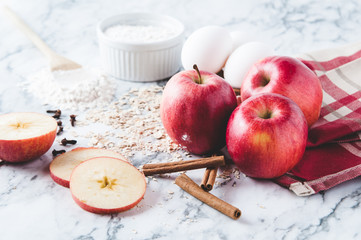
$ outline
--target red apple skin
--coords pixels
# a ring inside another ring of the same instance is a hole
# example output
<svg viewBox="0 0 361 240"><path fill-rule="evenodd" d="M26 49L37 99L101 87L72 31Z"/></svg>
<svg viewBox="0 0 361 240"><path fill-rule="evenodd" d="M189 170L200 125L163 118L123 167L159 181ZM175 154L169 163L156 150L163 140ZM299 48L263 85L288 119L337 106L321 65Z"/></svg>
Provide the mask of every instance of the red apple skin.
<svg viewBox="0 0 361 240"><path fill-rule="evenodd" d="M309 127L311 127L319 118L323 95L321 84L315 73L299 60L291 57L283 56L271 56L261 60L252 66L242 83L241 90L241 96L243 101L250 97L260 93L277 93L290 98L300 107L305 116Z"/></svg>
<svg viewBox="0 0 361 240"><path fill-rule="evenodd" d="M72 194L73 199L76 203L79 206L86 211L97 214L110 214L117 213L121 212L126 211L134 207L143 199L144 195L135 202L126 206L120 208L108 209L98 208L87 205L78 199Z"/></svg>
<svg viewBox="0 0 361 240"><path fill-rule="evenodd" d="M42 136L32 138L17 140L0 140L0 159L9 162L24 162L32 160L37 158L41 156L47 152L50 148L55 140L56 134L56 129Z"/></svg>
<svg viewBox="0 0 361 240"><path fill-rule="evenodd" d="M66 180L58 177L55 175L50 171L50 175L54 182L55 182L60 185L64 187L69 188L69 181Z"/></svg>
<svg viewBox="0 0 361 240"><path fill-rule="evenodd" d="M225 146L225 135L228 120L232 112L237 106L236 96L231 86L222 78L215 74L209 72L199 71L204 82L203 84L197 84L198 74L195 70L181 71L175 75L170 79L165 88L163 93L160 110L162 122L167 133L171 139L179 144L186 150L192 153L201 155L214 152Z"/></svg>
<svg viewBox="0 0 361 240"><path fill-rule="evenodd" d="M58 184L64 187L69 188L69 183L70 185L69 181L59 177L54 174L53 173L49 168L50 175L53 180L54 181ZM71 150L72 151L77 151L85 149L99 149L95 147L78 147ZM125 161L124 159L121 160ZM59 154L58 156L60 156ZM49 167L50 168L50 165Z"/></svg>
<svg viewBox="0 0 361 240"><path fill-rule="evenodd" d="M268 93L264 93L249 98L236 108L232 114L228 123L226 140L229 153L234 162L244 174L250 177L259 178L271 179L282 175L294 167L301 159L305 151L308 132L307 122L300 108L290 99L278 94ZM267 119L260 117L267 111L272 113L271 117Z"/></svg>
<svg viewBox="0 0 361 240"><path fill-rule="evenodd" d="M0 159L9 162L17 163L20 162L24 162L36 159L44 154L49 150L53 143L55 139L57 130L57 123L55 119L48 117L54 121L53 125L54 129L42 135L30 138L13 140L0 139ZM49 116L44 115L45 118ZM23 114L22 112L18 114Z"/></svg>
<svg viewBox="0 0 361 240"><path fill-rule="evenodd" d="M58 184L64 187L69 188L69 181L64 179L60 178L54 174L53 173L51 170L49 170L51 178ZM78 147L71 150L72 151L76 151L88 148L86 147ZM94 147L89 147L89 149L97 149ZM59 154L58 156L60 156ZM50 166L49 167L50 169Z"/></svg>

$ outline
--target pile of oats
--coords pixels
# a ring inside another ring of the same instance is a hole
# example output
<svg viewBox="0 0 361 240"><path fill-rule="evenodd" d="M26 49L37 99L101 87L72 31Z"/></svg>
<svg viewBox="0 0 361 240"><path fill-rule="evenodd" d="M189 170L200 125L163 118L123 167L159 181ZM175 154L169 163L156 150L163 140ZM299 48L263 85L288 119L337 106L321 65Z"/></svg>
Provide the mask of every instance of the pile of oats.
<svg viewBox="0 0 361 240"><path fill-rule="evenodd" d="M227 184L232 181L233 181L232 186L233 187L237 186L236 185L236 181L233 180L237 179L240 179L241 175L241 174L240 170L236 167L225 167L222 171L221 173L218 173L217 178L221 180L217 181L216 179L215 185L218 186L222 186Z"/></svg>
<svg viewBox="0 0 361 240"><path fill-rule="evenodd" d="M90 140L89 145L94 147L111 149L120 153L128 157L132 157L137 152L150 156L158 154L159 152L168 153L171 160L178 161L182 159L181 148L174 142L168 136L163 128L160 116L160 105L163 87L155 86L139 89L132 89L123 95L116 101L110 104L106 110L102 109L96 109L87 111L85 120L88 124L93 123L99 123L110 126L115 130L99 133L89 132L87 136Z"/></svg>

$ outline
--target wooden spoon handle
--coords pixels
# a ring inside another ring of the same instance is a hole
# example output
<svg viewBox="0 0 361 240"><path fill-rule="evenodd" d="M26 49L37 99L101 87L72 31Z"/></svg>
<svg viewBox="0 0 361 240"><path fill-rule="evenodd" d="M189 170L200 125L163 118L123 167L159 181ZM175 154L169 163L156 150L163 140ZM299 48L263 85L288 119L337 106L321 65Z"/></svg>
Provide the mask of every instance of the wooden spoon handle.
<svg viewBox="0 0 361 240"><path fill-rule="evenodd" d="M42 53L50 60L55 56L57 55L37 34L21 19L17 16L15 12L14 12L8 7L3 5L2 9L5 14L18 28L20 30L27 36Z"/></svg>

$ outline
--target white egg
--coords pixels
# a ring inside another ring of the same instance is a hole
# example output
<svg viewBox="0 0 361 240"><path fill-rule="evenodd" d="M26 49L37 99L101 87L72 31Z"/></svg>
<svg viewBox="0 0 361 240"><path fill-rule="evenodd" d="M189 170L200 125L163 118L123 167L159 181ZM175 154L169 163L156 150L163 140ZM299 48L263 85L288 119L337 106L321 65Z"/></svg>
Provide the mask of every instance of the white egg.
<svg viewBox="0 0 361 240"><path fill-rule="evenodd" d="M254 41L255 39L255 38L252 34L242 31L237 31L239 30L230 32L231 37L233 42L233 45L232 52L240 46L248 42Z"/></svg>
<svg viewBox="0 0 361 240"><path fill-rule="evenodd" d="M223 67L227 59L231 53L233 44L232 39L228 30L222 27L216 26L207 26L199 29L192 33L185 42L182 49L181 57L182 65L186 70L193 69L193 65L196 64L200 70L207 71L214 73L219 72Z"/></svg>
<svg viewBox="0 0 361 240"><path fill-rule="evenodd" d="M224 70L224 77L227 82L234 88L240 88L243 80L252 65L258 61L268 56L271 56L275 54L274 50L268 45L264 43L253 41L255 42L250 42L240 46L230 55L225 65Z"/></svg>

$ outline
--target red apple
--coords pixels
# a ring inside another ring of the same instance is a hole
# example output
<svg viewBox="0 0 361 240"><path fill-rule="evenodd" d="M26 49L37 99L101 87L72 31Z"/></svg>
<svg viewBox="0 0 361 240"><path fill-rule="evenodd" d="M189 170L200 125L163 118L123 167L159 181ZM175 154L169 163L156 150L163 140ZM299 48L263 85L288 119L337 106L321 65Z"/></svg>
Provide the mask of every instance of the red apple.
<svg viewBox="0 0 361 240"><path fill-rule="evenodd" d="M252 66L242 83L241 90L241 96L243 101L250 97L260 93L277 93L290 98L300 107L305 116L309 127L313 125L319 118L323 95L321 85L319 80L315 73L299 60L294 58L283 56L271 56L261 60Z"/></svg>
<svg viewBox="0 0 361 240"><path fill-rule="evenodd" d="M51 178L57 183L65 187L69 187L69 183L71 174L74 168L82 162L89 159L96 157L109 157L118 158L127 161L125 157L118 153L109 150L96 148L92 147L88 148L82 147L72 149L74 150L70 151L62 154L53 159L49 167L50 173Z"/></svg>
<svg viewBox="0 0 361 240"><path fill-rule="evenodd" d="M136 168L128 162L116 158L108 157L97 157L85 161L79 164L72 172L70 180L70 188L72 196L76 203L82 208L87 211L100 214L118 213L129 209L137 205L142 199L146 190L146 185L145 176Z"/></svg>
<svg viewBox="0 0 361 240"><path fill-rule="evenodd" d="M195 66L195 70L190 70L179 72L170 79L165 88L163 93L160 110L162 122L166 131L170 138L182 146L188 151L195 154L203 154L215 152L225 145L225 134L228 120L230 115L237 105L236 96L231 86L222 78L215 74L209 72L201 71Z"/></svg>
<svg viewBox="0 0 361 240"><path fill-rule="evenodd" d="M305 150L308 133L308 128L306 120L300 108L290 99L281 95L272 93L264 93L249 98L243 102L233 112L228 123L226 140L229 153L234 162L243 173L251 177L260 178L274 178L282 175L294 167L299 162L303 155Z"/></svg>
<svg viewBox="0 0 361 240"><path fill-rule="evenodd" d="M14 112L0 115L0 159L10 162L22 162L35 159L41 156L49 150L55 140L57 127L57 123L55 119L49 116L43 114L26 112Z"/></svg>

